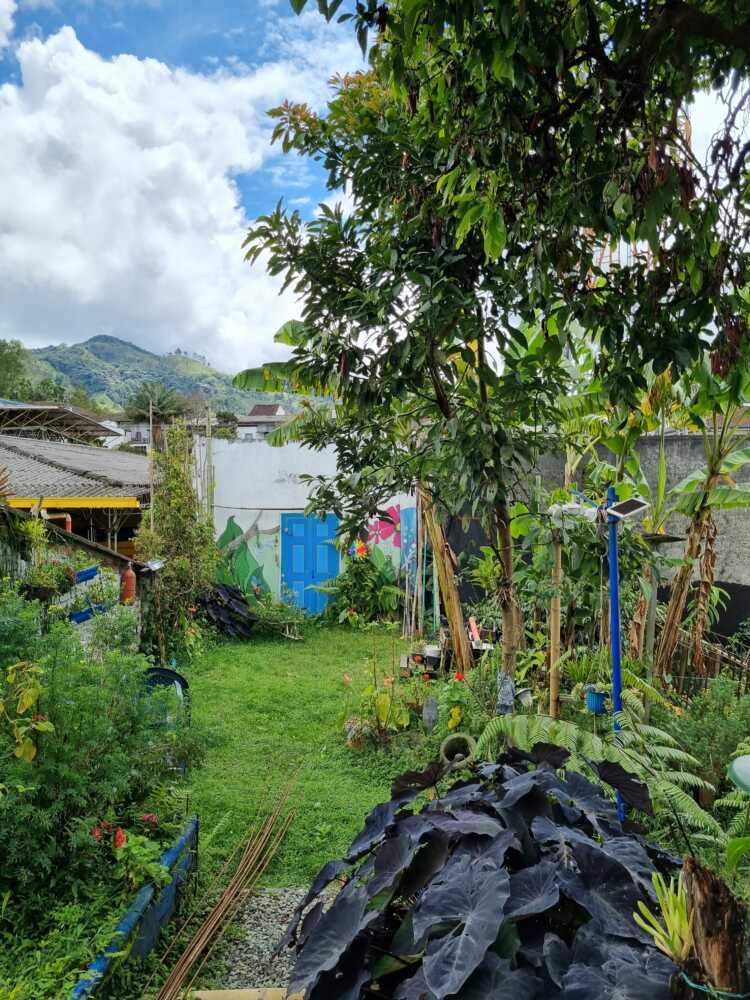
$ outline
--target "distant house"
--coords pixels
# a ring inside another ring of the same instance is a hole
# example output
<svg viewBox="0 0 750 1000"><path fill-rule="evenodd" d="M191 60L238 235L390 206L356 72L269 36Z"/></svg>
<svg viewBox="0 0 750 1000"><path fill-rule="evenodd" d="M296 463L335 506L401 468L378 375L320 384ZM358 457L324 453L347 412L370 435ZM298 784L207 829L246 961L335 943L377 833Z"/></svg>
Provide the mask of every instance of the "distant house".
<svg viewBox="0 0 750 1000"><path fill-rule="evenodd" d="M86 445L0 434L0 468L6 468L9 478L7 504L12 508L27 510L37 508L57 517L76 534L126 555L132 554L132 538L141 518L141 509L149 503L149 462L145 456Z"/></svg>
<svg viewBox="0 0 750 1000"><path fill-rule="evenodd" d="M289 415L281 404L256 404L247 416L239 418L237 426L237 437L242 440L257 440L265 438L269 433L287 420Z"/></svg>

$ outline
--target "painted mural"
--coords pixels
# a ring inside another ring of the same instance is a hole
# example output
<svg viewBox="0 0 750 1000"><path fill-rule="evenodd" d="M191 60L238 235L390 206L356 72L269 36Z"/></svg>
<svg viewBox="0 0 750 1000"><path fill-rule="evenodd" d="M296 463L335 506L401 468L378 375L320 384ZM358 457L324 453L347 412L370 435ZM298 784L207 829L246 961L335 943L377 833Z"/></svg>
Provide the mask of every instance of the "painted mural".
<svg viewBox="0 0 750 1000"><path fill-rule="evenodd" d="M263 512L249 512L251 522L247 529L238 524L235 515L230 515L217 543L224 556L220 571L221 580L239 587L246 593L271 593L278 596L281 590L280 573L280 516L274 513L267 520L270 524L262 525Z"/></svg>
<svg viewBox="0 0 750 1000"><path fill-rule="evenodd" d="M224 556L220 571L220 580L238 586L249 594L261 592L270 593L277 597L281 595L281 511L247 511L238 509L227 517L218 537L217 543ZM402 575L408 574L413 586L416 573L416 512L414 507L403 507L398 503L387 508L387 517L375 519L366 527L368 544L378 546Z"/></svg>

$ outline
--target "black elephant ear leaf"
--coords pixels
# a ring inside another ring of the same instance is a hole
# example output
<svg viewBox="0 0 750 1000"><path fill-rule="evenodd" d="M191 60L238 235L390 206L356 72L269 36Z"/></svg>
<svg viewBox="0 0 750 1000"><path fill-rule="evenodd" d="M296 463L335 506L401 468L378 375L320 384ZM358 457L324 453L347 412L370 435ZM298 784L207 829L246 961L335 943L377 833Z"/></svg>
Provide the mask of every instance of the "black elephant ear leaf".
<svg viewBox="0 0 750 1000"><path fill-rule="evenodd" d="M604 797L601 789L576 772L569 772L564 782L550 788L550 793L564 805L572 805L583 814L597 833L604 837L623 835L622 827L618 819L614 803Z"/></svg>
<svg viewBox="0 0 750 1000"><path fill-rule="evenodd" d="M670 1000L672 995L669 983L672 974L677 968L670 963L668 968L662 964L651 969L640 953L630 950L627 956L610 957L601 965L573 964L565 975L563 981L565 996L579 1000Z"/></svg>
<svg viewBox="0 0 750 1000"><path fill-rule="evenodd" d="M493 864L481 865L468 854L463 854L450 862L423 894L414 910L414 934L418 939L429 929L453 926L451 931L429 941L423 962L425 981L438 1000L457 992L477 967L496 938L503 919L503 910L509 894L509 878L507 872Z"/></svg>
<svg viewBox="0 0 750 1000"><path fill-rule="evenodd" d="M418 792L434 786L444 777L449 769L437 759L422 771L409 771L402 774L394 780L391 791L392 798L397 798L414 790Z"/></svg>
<svg viewBox="0 0 750 1000"><path fill-rule="evenodd" d="M543 913L557 905L559 898L559 890L557 882L557 866L549 860L545 860L532 867L524 869L510 876L510 896L505 907L505 916L517 919Z"/></svg>
<svg viewBox="0 0 750 1000"><path fill-rule="evenodd" d="M645 783L641 781L616 762L605 761L600 763L589 762L601 780L608 784L620 793L624 801L630 806L649 815L653 815L653 807L648 789Z"/></svg>
<svg viewBox="0 0 750 1000"><path fill-rule="evenodd" d="M315 928L315 932L300 953L292 974L289 987L290 995L311 990L323 974L336 968L360 932L372 923L379 915L377 911L367 911L368 897L364 890L357 888L353 891L340 894L334 905L322 915Z"/></svg>
<svg viewBox="0 0 750 1000"><path fill-rule="evenodd" d="M534 1000L541 995L542 983L529 969L513 970L510 963L489 952L461 990L455 995L455 1000Z"/></svg>
<svg viewBox="0 0 750 1000"><path fill-rule="evenodd" d="M367 945L365 941L357 941L335 968L322 974L313 989L306 994L306 1000L331 1000L332 996L339 1000L360 1000L363 987L371 980L371 974L366 964Z"/></svg>
<svg viewBox="0 0 750 1000"><path fill-rule="evenodd" d="M547 933L544 938L543 949L543 958L548 974L557 987L563 987L563 979L571 964L571 951L567 944L558 936L552 933Z"/></svg>
<svg viewBox="0 0 750 1000"><path fill-rule="evenodd" d="M308 892L293 914L292 920L276 950L277 955L284 949L288 947L296 940L298 926L303 913L314 899L336 878L344 872L348 872L351 868L350 864L342 860L334 860L329 862L320 870Z"/></svg>
<svg viewBox="0 0 750 1000"><path fill-rule="evenodd" d="M596 866L578 874L562 870L558 873L560 888L564 895L585 909L606 935L629 939L648 940L645 932L641 931L631 918L642 896L622 867L607 857L602 851L598 853Z"/></svg>
<svg viewBox="0 0 750 1000"><path fill-rule="evenodd" d="M427 986L424 975L424 971L421 966L414 976L401 983L395 993L393 994L394 1000L436 1000L435 996L430 991Z"/></svg>
<svg viewBox="0 0 750 1000"><path fill-rule="evenodd" d="M414 841L404 832L385 840L378 849L374 861L374 875L367 884L367 892L371 899L392 888L402 874L410 864L420 846L418 841Z"/></svg>
<svg viewBox="0 0 750 1000"><path fill-rule="evenodd" d="M450 843L448 836L438 831L433 831L426 837L422 838L419 849L407 871L404 875L399 886L399 891L401 895L407 898L422 891L425 887L444 866L448 858Z"/></svg>
<svg viewBox="0 0 750 1000"><path fill-rule="evenodd" d="M548 743L542 742L534 744L528 756L531 761L537 765L544 763L548 764L555 769L561 769L569 759L571 755L570 751L563 747Z"/></svg>
<svg viewBox="0 0 750 1000"><path fill-rule="evenodd" d="M346 856L347 860L352 861L360 857L385 837L386 830L392 824L401 805L401 801L392 800L376 806L366 818L364 827L352 844Z"/></svg>

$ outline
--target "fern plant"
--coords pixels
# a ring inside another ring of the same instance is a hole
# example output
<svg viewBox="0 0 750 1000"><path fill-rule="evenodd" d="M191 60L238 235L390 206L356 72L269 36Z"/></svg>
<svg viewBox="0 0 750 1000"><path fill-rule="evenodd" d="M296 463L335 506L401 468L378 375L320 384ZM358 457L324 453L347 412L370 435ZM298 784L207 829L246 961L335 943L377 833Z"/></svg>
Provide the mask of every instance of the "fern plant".
<svg viewBox="0 0 750 1000"><path fill-rule="evenodd" d="M507 744L528 751L537 743L544 742L564 746L572 755L566 766L595 776L591 763L606 761L617 763L646 783L651 795L657 824L666 823L672 830L675 826L687 836L686 830L724 843L726 838L722 828L715 818L698 804L690 793L695 789L712 787L695 773L700 765L698 760L681 748L670 734L659 728L646 724L638 714L644 711L639 701L634 711L624 711L618 714L619 731L598 735L588 731L572 721L555 719L544 715L512 715L495 717L488 724L477 742L477 757L495 758Z"/></svg>

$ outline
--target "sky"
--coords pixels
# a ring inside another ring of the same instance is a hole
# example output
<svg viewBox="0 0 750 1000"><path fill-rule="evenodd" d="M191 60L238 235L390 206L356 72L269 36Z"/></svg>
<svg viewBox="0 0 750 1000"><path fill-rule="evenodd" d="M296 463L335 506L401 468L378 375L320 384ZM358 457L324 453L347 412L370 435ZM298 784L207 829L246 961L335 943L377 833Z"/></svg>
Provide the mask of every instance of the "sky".
<svg viewBox="0 0 750 1000"><path fill-rule="evenodd" d="M351 27L325 23L314 5L300 17L293 16L288 0L0 0L0 338L18 338L30 347L79 342L100 333L117 336L160 354L178 347L204 355L221 370L231 372L284 356L285 349L273 343L273 333L301 309L292 293L279 297L279 281L244 262L241 245L250 221L275 206L280 197L309 217L321 200L334 198L320 169L269 144L272 123L265 112L288 98L324 108L331 75L364 67Z"/></svg>
<svg viewBox="0 0 750 1000"><path fill-rule="evenodd" d="M279 281L243 261L242 242L250 222L282 199L310 218L320 200L335 200L319 167L271 147L267 110L290 98L323 109L331 75L364 67L350 25L327 25L311 2L302 17L293 16L288 0L0 0L0 338L18 338L30 347L79 342L100 333L121 337L160 354L178 348L202 354L227 373L285 356L286 349L273 343L273 333L301 310L292 292L279 297ZM693 143L704 150L719 118L715 99L706 95L693 110Z"/></svg>

